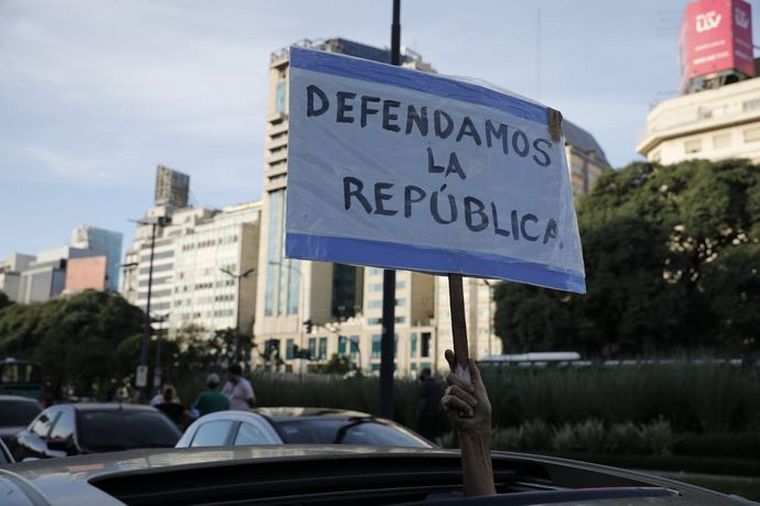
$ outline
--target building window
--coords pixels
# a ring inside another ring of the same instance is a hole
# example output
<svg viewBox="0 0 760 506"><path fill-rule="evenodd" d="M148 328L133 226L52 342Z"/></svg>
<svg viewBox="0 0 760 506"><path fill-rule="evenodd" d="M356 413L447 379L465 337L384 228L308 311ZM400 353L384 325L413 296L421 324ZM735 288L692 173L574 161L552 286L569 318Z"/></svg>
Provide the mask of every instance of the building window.
<svg viewBox="0 0 760 506"><path fill-rule="evenodd" d="M410 356L413 358L416 357L417 351L417 333L412 333L410 342L411 342L410 352Z"/></svg>
<svg viewBox="0 0 760 506"><path fill-rule="evenodd" d="M346 347L347 337L345 336L339 336L338 339L338 354L341 355L345 355L346 353Z"/></svg>
<svg viewBox="0 0 760 506"><path fill-rule="evenodd" d="M753 142L760 141L760 128L751 128L753 129L748 129L743 132L744 142Z"/></svg>
<svg viewBox="0 0 760 506"><path fill-rule="evenodd" d="M730 145L730 133L725 133L723 134L715 135L713 138L713 148L718 149L728 148Z"/></svg>
<svg viewBox="0 0 760 506"><path fill-rule="evenodd" d="M684 145L686 154L690 154L699 153L701 150L701 139L695 139L686 141Z"/></svg>
<svg viewBox="0 0 760 506"><path fill-rule="evenodd" d="M350 338L350 353L352 358L354 358L359 354L360 350L359 345L360 347L360 339L358 335L352 335Z"/></svg>
<svg viewBox="0 0 760 506"><path fill-rule="evenodd" d="M294 358L294 339L287 339L286 342L286 360L290 360Z"/></svg>
<svg viewBox="0 0 760 506"><path fill-rule="evenodd" d="M328 342L327 337L320 337L319 340L319 352L318 359L322 360L327 358L327 346Z"/></svg>
<svg viewBox="0 0 760 506"><path fill-rule="evenodd" d="M423 332L421 335L421 357L430 357L430 348L431 332Z"/></svg>
<svg viewBox="0 0 760 506"><path fill-rule="evenodd" d="M760 99L753 99L751 100L745 101L742 103L742 107L744 112L752 111L757 109L760 108Z"/></svg>
<svg viewBox="0 0 760 506"><path fill-rule="evenodd" d="M317 339L315 338L309 338L308 343L309 356L313 358L317 356Z"/></svg>
<svg viewBox="0 0 760 506"><path fill-rule="evenodd" d="M379 359L381 355L381 334L373 334L372 337L372 352L371 357L374 359Z"/></svg>
<svg viewBox="0 0 760 506"><path fill-rule="evenodd" d="M278 114L283 113L285 110L287 83L286 79L280 79L277 84L276 88L275 107L275 113Z"/></svg>

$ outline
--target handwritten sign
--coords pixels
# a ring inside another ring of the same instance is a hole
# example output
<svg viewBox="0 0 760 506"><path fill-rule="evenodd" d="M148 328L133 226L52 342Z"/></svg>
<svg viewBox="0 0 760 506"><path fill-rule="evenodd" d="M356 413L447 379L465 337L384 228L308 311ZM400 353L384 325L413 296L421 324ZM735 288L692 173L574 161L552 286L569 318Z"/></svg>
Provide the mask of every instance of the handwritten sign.
<svg viewBox="0 0 760 506"><path fill-rule="evenodd" d="M289 257L439 273L458 273L474 277L497 278L581 293L585 292L584 269L563 138L549 133L549 111L545 106L481 85L364 60L300 48L290 48L290 65L286 253Z"/></svg>

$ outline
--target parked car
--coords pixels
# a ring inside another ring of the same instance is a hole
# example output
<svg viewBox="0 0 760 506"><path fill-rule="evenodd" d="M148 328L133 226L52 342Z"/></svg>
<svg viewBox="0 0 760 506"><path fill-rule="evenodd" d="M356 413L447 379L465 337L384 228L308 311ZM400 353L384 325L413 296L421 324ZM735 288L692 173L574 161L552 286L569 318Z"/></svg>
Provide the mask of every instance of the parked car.
<svg viewBox="0 0 760 506"><path fill-rule="evenodd" d="M364 445L433 448L433 444L414 432L396 423L361 412L318 408L261 408L251 411L220 411L203 416L190 425L177 444L178 448L235 445L311 444L359 444Z"/></svg>
<svg viewBox="0 0 760 506"><path fill-rule="evenodd" d="M462 498L462 461L458 451L424 448L383 448L347 445L280 445L219 448L145 449L106 454L81 455L64 459L51 459L0 466L0 487L3 504L96 504L106 506L119 504L140 505L177 504L290 504L328 505L379 504L491 504L520 505L557 503L579 505L728 505L753 504L748 501L667 479L626 470L544 456L494 452L492 457L497 496Z"/></svg>
<svg viewBox="0 0 760 506"><path fill-rule="evenodd" d="M0 465L9 463L13 463L15 461L11 453L8 448L2 440L0 440Z"/></svg>
<svg viewBox="0 0 760 506"><path fill-rule="evenodd" d="M35 399L20 396L8 395L0 395L0 438L7 446L12 447L12 441L14 436L21 431L41 412L43 408L40 402Z"/></svg>
<svg viewBox="0 0 760 506"><path fill-rule="evenodd" d="M174 424L164 415L154 408L142 405L122 404L81 403L56 405L42 411L27 428L14 437L14 451L17 462L26 458L38 458L61 457L80 454L115 451L136 448L171 447L175 445L181 434Z"/></svg>

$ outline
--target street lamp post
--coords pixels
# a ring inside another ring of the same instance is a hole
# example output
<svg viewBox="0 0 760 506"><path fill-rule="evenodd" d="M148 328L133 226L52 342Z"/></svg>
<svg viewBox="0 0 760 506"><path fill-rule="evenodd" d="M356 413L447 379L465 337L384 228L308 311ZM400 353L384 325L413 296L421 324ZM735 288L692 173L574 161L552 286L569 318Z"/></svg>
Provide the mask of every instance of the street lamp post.
<svg viewBox="0 0 760 506"><path fill-rule="evenodd" d="M147 371L148 359L148 349L150 338L152 332L150 310L152 292L153 270L156 234L156 230L158 226L164 226L166 223L166 217L159 217L154 220L131 220L140 225L151 225L151 236L150 249L148 287L144 323L144 333L141 345L141 350L139 366ZM146 393L147 382L139 387L139 400L144 402Z"/></svg>
<svg viewBox="0 0 760 506"><path fill-rule="evenodd" d="M241 331L240 326L240 287L242 279L255 272L255 268L249 269L242 273L236 274L229 270L224 268L220 268L220 271L232 277L236 280L236 289L237 295L236 300L237 304L235 332L234 339L234 346L233 359L236 364L239 360L239 335Z"/></svg>
<svg viewBox="0 0 760 506"><path fill-rule="evenodd" d="M161 346L163 334L166 328L157 329L156 336L156 352L154 370L154 379L153 384L155 389L160 387L162 378L161 367ZM152 321L158 323L163 323L167 321L169 317L169 312L167 314L153 318Z"/></svg>

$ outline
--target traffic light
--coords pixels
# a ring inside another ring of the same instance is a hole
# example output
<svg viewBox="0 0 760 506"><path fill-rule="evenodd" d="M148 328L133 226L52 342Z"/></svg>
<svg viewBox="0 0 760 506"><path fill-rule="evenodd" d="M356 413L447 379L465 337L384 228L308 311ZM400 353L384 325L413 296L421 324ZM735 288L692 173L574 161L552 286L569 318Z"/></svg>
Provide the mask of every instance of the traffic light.
<svg viewBox="0 0 760 506"><path fill-rule="evenodd" d="M306 327L306 333L308 334L312 333L313 327L313 323L310 319L303 322Z"/></svg>

